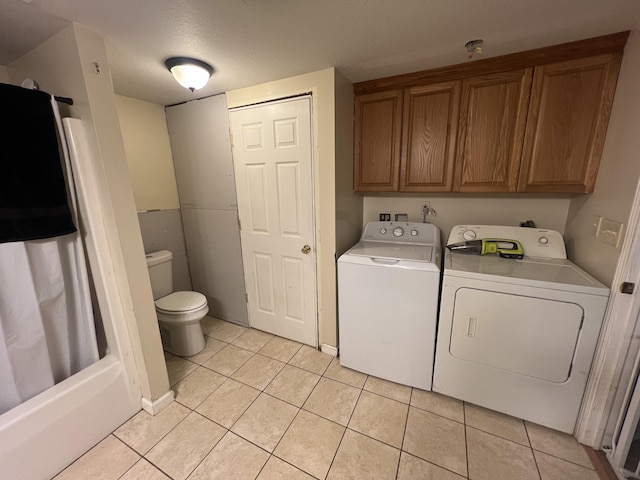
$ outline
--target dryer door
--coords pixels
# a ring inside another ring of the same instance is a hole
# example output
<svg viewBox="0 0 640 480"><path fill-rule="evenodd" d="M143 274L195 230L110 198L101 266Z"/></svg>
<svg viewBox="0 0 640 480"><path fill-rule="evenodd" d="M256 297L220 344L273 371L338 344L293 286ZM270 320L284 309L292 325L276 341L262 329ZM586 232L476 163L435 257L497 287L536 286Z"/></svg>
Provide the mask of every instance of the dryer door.
<svg viewBox="0 0 640 480"><path fill-rule="evenodd" d="M455 294L454 312L449 353L455 357L475 363L556 383L562 383L568 379L582 323L583 308L575 303L460 287Z"/></svg>

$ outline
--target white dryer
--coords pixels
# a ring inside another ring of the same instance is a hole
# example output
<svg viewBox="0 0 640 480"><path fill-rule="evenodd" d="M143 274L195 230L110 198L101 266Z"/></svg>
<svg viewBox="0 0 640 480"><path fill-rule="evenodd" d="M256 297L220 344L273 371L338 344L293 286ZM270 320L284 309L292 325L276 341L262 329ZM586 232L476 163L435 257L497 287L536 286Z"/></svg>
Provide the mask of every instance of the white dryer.
<svg viewBox="0 0 640 480"><path fill-rule="evenodd" d="M485 238L518 240L523 246L524 259L502 258L496 254L477 255L446 250L434 374L433 390L459 399L572 434L576 423L609 295L609 289L567 259L563 238L558 232L544 229L480 225L454 226L446 245Z"/></svg>
<svg viewBox="0 0 640 480"><path fill-rule="evenodd" d="M366 225L360 241L338 259L338 288L340 361L343 366L388 380L426 390L431 390L437 318L437 311L441 272L441 245L439 228L431 224L403 222L371 222Z"/></svg>

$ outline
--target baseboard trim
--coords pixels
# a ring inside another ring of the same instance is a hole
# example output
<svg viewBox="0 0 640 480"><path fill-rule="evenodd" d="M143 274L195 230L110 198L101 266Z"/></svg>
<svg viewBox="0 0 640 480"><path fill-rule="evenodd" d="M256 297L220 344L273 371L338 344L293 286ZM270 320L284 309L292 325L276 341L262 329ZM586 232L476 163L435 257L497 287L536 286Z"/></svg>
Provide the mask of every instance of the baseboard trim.
<svg viewBox="0 0 640 480"><path fill-rule="evenodd" d="M338 356L338 348L334 346L323 344L321 346L321 350L322 352L333 356L336 357Z"/></svg>
<svg viewBox="0 0 640 480"><path fill-rule="evenodd" d="M142 408L149 413L154 416L160 412L174 401L174 392L170 390L155 401L151 401L143 396L141 403Z"/></svg>

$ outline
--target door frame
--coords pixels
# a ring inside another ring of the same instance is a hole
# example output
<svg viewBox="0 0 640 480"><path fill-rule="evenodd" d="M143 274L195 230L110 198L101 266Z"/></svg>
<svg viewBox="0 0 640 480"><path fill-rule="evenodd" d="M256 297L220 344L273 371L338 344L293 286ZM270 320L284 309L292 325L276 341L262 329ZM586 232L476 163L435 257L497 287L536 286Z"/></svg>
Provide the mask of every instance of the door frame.
<svg viewBox="0 0 640 480"><path fill-rule="evenodd" d="M609 448L611 435L621 409L624 396L631 380L634 360L640 348L640 337L634 334L640 309L640 296L637 291L635 295L622 294L619 289L620 284L628 281L636 284L636 289L640 289L640 180L636 186L634 198L628 221L627 232L625 236L612 283L610 298L605 315L599 342L592 365L592 370L587 386L576 428L575 435L578 441L597 450Z"/></svg>
<svg viewBox="0 0 640 480"><path fill-rule="evenodd" d="M307 99L309 105L310 149L311 197L312 210L311 215L313 238L313 245L312 249L314 256L313 262L315 285L314 291L315 299L314 336L315 348L319 348L320 342L319 308L320 302L320 280L318 264L319 251L318 247L320 235L318 228L316 197L316 178L314 122L314 100L312 91L301 93L234 107L227 108L229 113L236 111L246 110L259 107L303 99ZM243 268L244 273L245 260L242 247L242 232L240 228L240 240ZM234 141L231 129L231 119L229 116L231 142L234 146ZM247 308L249 325L251 328L251 320L249 307ZM234 179L238 173L235 170L235 161L233 161ZM245 290L247 289L246 282L246 273L245 276Z"/></svg>

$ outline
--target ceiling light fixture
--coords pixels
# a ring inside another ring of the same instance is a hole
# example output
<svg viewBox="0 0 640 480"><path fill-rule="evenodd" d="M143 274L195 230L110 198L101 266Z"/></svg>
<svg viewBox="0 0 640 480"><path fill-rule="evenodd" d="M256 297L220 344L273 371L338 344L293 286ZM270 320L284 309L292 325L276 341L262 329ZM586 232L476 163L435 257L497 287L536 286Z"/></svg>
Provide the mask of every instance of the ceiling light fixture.
<svg viewBox="0 0 640 480"><path fill-rule="evenodd" d="M165 60L165 65L172 74L178 83L192 92L205 86L213 72L213 68L208 64L202 61L196 59L184 57L173 57Z"/></svg>

